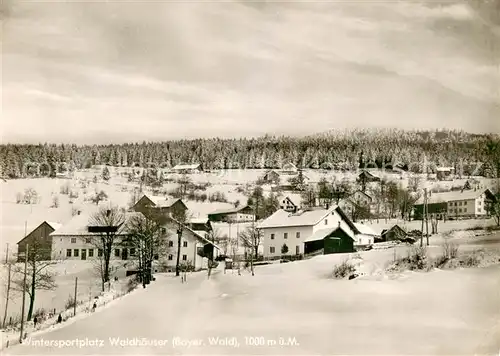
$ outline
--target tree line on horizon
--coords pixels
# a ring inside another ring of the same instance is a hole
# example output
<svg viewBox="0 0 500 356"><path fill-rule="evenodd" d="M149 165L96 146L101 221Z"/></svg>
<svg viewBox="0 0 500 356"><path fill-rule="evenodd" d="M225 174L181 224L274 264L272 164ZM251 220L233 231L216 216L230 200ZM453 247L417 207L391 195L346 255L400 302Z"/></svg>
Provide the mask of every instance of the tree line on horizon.
<svg viewBox="0 0 500 356"><path fill-rule="evenodd" d="M350 170L361 168L391 168L395 165L417 173L423 173L425 161L437 166L451 166L466 175L472 174L475 169L477 174L492 177L498 176L500 143L499 135L477 134L448 130L424 131L408 131L393 129L365 130L333 131L311 136L300 137L278 136L265 136L257 138L223 139L219 138L99 145L49 144L8 144L0 145L0 176L4 178L21 178L29 176L54 176L58 172L89 168L96 165L103 165L133 167L170 167L180 164L201 164L204 170L219 169L255 169L280 168L287 163L292 163L300 168ZM478 162L481 162L481 169L477 172Z"/></svg>

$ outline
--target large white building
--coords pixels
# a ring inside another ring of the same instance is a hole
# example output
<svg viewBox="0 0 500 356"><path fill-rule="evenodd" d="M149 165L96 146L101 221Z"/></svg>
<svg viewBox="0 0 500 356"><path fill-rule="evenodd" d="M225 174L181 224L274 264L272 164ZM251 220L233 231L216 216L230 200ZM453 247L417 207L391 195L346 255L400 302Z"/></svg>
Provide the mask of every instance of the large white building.
<svg viewBox="0 0 500 356"><path fill-rule="evenodd" d="M98 230L104 226L93 226L91 216L84 214L80 214L73 217L69 222L50 234L52 241L52 252L54 259L63 260L89 260L100 258L103 252L96 241L102 235ZM180 263L190 263L195 269L206 268L208 263L207 253L212 253L214 258L217 254L218 247L199 233L182 224ZM171 222L164 225L161 232L165 239L165 246L162 246L154 258L161 261L163 266L170 268L176 267L178 239L177 231L180 224ZM127 221L135 216L143 214L139 212L126 212L125 221L116 227L116 239L111 256L113 260L132 260L136 258L136 249L121 244L125 237L130 233L127 227Z"/></svg>
<svg viewBox="0 0 500 356"><path fill-rule="evenodd" d="M434 193L430 192L428 196L427 202L430 214L434 213L441 214L445 212L448 217L484 217L488 215L487 208L487 201L495 198L492 192L488 189L471 190L455 191ZM415 203L416 215L420 216L424 200L423 196Z"/></svg>
<svg viewBox="0 0 500 356"><path fill-rule="evenodd" d="M279 210L263 221L258 227L263 233L263 253L264 257L277 257L281 256L281 248L285 243L289 250L288 254L304 254L304 243L312 237L321 235L320 231L331 232L339 227L355 241L355 235L359 233L355 226L338 206L333 206L326 209L320 207L307 210L302 210L295 213L291 213L284 210Z"/></svg>

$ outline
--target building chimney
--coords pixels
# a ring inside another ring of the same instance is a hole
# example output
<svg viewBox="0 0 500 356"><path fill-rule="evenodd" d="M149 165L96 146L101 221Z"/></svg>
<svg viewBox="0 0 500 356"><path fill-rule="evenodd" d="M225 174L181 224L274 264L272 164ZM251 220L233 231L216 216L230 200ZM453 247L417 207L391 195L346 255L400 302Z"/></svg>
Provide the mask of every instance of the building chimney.
<svg viewBox="0 0 500 356"><path fill-rule="evenodd" d="M80 215L81 214L81 210L78 210L77 213L77 215Z"/></svg>

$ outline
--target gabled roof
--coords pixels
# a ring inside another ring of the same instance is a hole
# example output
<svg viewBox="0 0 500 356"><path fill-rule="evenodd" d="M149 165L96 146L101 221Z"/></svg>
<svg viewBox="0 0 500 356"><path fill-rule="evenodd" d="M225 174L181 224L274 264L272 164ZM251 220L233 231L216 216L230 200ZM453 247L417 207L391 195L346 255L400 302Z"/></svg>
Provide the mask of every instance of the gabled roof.
<svg viewBox="0 0 500 356"><path fill-rule="evenodd" d="M176 202L182 200L179 198L161 197L148 195L143 195L139 200L139 201L145 197L151 201L155 206L155 207L164 208L168 208L173 206Z"/></svg>
<svg viewBox="0 0 500 356"><path fill-rule="evenodd" d="M184 224L183 224L174 218L172 217L170 217L170 218L172 222L177 224L181 224L183 228L190 232L197 238L206 244L211 244L216 248L221 251L220 247L213 242L209 240L203 236L198 232L195 231L188 226ZM167 225L169 225L168 222Z"/></svg>
<svg viewBox="0 0 500 356"><path fill-rule="evenodd" d="M319 223L322 219L326 217L334 211L338 213L342 219L352 230L356 231L356 228L338 205L330 207L332 208L326 209L320 207L307 210L302 210L296 213L290 213L281 209L272 214L272 215L259 224L258 228L288 227L299 226L313 226Z"/></svg>
<svg viewBox="0 0 500 356"><path fill-rule="evenodd" d="M68 223L63 225L49 235L54 236L87 236L98 235L98 233L90 232L89 233L88 228L91 224L92 216L88 214L80 213L82 214L74 216ZM125 212L124 215L124 223L118 226L117 234L127 234L127 226L126 222L132 218L143 214L139 212Z"/></svg>
<svg viewBox="0 0 500 356"><path fill-rule="evenodd" d="M378 234L370 227L364 224L358 223L353 223L362 235L368 235L377 236L380 234Z"/></svg>
<svg viewBox="0 0 500 356"><path fill-rule="evenodd" d="M41 223L19 241L16 243L18 244L20 243L29 237L32 233L43 225L46 224L54 230L58 229L59 228L62 226L60 223L48 222L49 221L44 221Z"/></svg>
<svg viewBox="0 0 500 356"><path fill-rule="evenodd" d="M380 178L376 176L369 172L365 170L364 170L357 176L359 177L364 176L370 179L373 179L377 180Z"/></svg>
<svg viewBox="0 0 500 356"><path fill-rule="evenodd" d="M212 215L220 215L236 213L247 208L248 208L247 204L242 206L230 209L223 209L217 210L213 212L208 214L209 216Z"/></svg>
<svg viewBox="0 0 500 356"><path fill-rule="evenodd" d="M196 169L200 168L200 164L178 164L171 169L176 170L187 170Z"/></svg>
<svg viewBox="0 0 500 356"><path fill-rule="evenodd" d="M488 195L493 195L489 189L484 189L480 190L475 190L477 191L472 190L454 191L434 193L430 193L427 200L428 204L445 203L452 201L465 200L471 200L477 198L484 193ZM420 205L424 203L424 197L420 197L414 205Z"/></svg>
<svg viewBox="0 0 500 356"><path fill-rule="evenodd" d="M392 226L391 228L382 230L381 234L379 235L383 236L390 232L394 230L398 230L402 232L406 235L407 234L405 230L400 227L400 226L396 224L397 225Z"/></svg>
<svg viewBox="0 0 500 356"><path fill-rule="evenodd" d="M288 199L291 203L297 207L300 207L301 205L302 200L300 195L293 194L289 194L289 195L284 196L282 200Z"/></svg>

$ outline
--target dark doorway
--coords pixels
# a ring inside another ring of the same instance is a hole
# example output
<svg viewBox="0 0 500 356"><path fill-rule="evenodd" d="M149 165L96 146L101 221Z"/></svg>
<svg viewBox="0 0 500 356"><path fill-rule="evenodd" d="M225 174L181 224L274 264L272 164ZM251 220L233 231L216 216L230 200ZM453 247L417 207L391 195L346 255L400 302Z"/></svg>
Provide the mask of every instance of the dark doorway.
<svg viewBox="0 0 500 356"><path fill-rule="evenodd" d="M128 258L128 250L127 248L123 248L122 251L122 260L127 260Z"/></svg>
<svg viewBox="0 0 500 356"><path fill-rule="evenodd" d="M87 254L86 255L87 250L86 249L82 249L81 252L81 260L86 260L86 256Z"/></svg>

